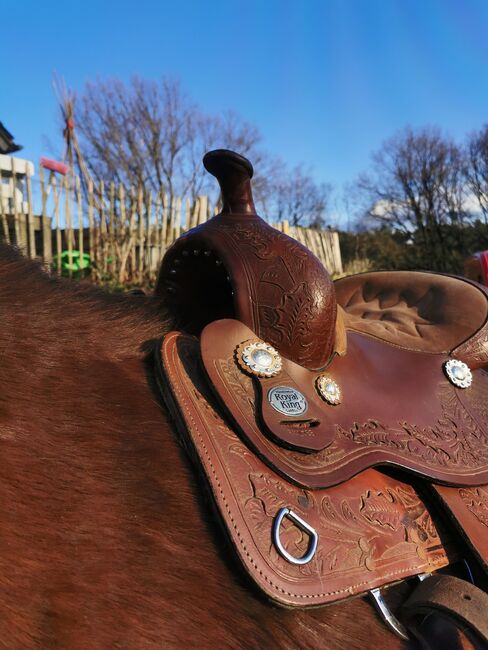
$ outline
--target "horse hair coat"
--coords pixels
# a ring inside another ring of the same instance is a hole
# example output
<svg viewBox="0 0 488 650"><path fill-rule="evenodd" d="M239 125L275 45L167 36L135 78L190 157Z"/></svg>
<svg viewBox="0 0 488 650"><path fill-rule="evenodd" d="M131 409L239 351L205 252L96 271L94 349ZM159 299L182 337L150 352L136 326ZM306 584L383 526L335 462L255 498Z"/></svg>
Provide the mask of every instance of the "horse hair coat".
<svg viewBox="0 0 488 650"><path fill-rule="evenodd" d="M401 647L401 642L388 632L367 601L360 598L341 605L305 611L276 608L255 591L236 561L212 515L211 508L160 401L152 379L152 360L157 341L171 327L162 303L153 298L108 294L89 285L72 283L50 276L3 243L0 247L0 604L0 646L11 650L31 648L226 648L350 648Z"/></svg>

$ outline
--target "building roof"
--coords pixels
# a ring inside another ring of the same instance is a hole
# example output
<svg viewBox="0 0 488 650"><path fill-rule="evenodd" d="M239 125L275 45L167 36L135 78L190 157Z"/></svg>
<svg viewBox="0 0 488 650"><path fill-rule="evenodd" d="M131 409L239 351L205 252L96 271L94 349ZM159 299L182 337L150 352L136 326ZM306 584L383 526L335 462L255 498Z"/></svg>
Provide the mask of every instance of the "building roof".
<svg viewBox="0 0 488 650"><path fill-rule="evenodd" d="M22 149L22 146L15 143L14 141L14 137L4 126L2 122L0 122L0 154L6 154L13 153Z"/></svg>

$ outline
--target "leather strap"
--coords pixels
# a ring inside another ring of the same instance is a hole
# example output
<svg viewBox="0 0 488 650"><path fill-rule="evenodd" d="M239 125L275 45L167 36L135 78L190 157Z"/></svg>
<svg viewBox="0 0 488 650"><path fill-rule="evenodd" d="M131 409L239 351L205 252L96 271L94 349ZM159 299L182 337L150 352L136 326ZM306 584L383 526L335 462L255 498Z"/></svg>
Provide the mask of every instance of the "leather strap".
<svg viewBox="0 0 488 650"><path fill-rule="evenodd" d="M488 644L488 595L475 586L465 581L455 577L446 575L434 575L419 584L401 609L402 618L409 627L416 631L416 624L428 615L434 613L439 613L453 619L457 626L468 627L475 633L484 644Z"/></svg>
<svg viewBox="0 0 488 650"><path fill-rule="evenodd" d="M475 555L484 570L488 573L488 486L462 487L452 487L437 485L432 485L432 489L440 498L440 502L447 512L461 537Z"/></svg>

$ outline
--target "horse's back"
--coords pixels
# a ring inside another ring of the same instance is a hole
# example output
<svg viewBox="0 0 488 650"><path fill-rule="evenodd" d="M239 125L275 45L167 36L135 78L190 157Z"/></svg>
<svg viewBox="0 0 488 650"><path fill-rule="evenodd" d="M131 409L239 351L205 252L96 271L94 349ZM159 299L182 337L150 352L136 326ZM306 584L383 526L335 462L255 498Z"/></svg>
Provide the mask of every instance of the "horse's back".
<svg viewBox="0 0 488 650"><path fill-rule="evenodd" d="M390 638L365 601L358 599L340 608L290 612L270 605L250 587L216 525L184 451L180 448L150 379L152 341L165 332L165 325L143 301L105 298L90 289L74 289L51 280L4 248L0 252L0 307L2 311L0 381L0 498L2 505L2 529L0 543L1 644L5 647L128 648L197 646L202 647L363 648Z"/></svg>

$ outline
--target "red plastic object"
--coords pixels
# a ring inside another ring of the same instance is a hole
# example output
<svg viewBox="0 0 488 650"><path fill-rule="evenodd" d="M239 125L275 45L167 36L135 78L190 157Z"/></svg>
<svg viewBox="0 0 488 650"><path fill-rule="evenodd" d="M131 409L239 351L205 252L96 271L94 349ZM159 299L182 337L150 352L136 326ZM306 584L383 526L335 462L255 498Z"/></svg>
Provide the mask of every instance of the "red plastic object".
<svg viewBox="0 0 488 650"><path fill-rule="evenodd" d="M488 286L488 251L475 253L465 261L464 269L466 277Z"/></svg>
<svg viewBox="0 0 488 650"><path fill-rule="evenodd" d="M65 175L69 172L70 168L67 164L49 159L43 157L40 159L40 163L43 168Z"/></svg>

